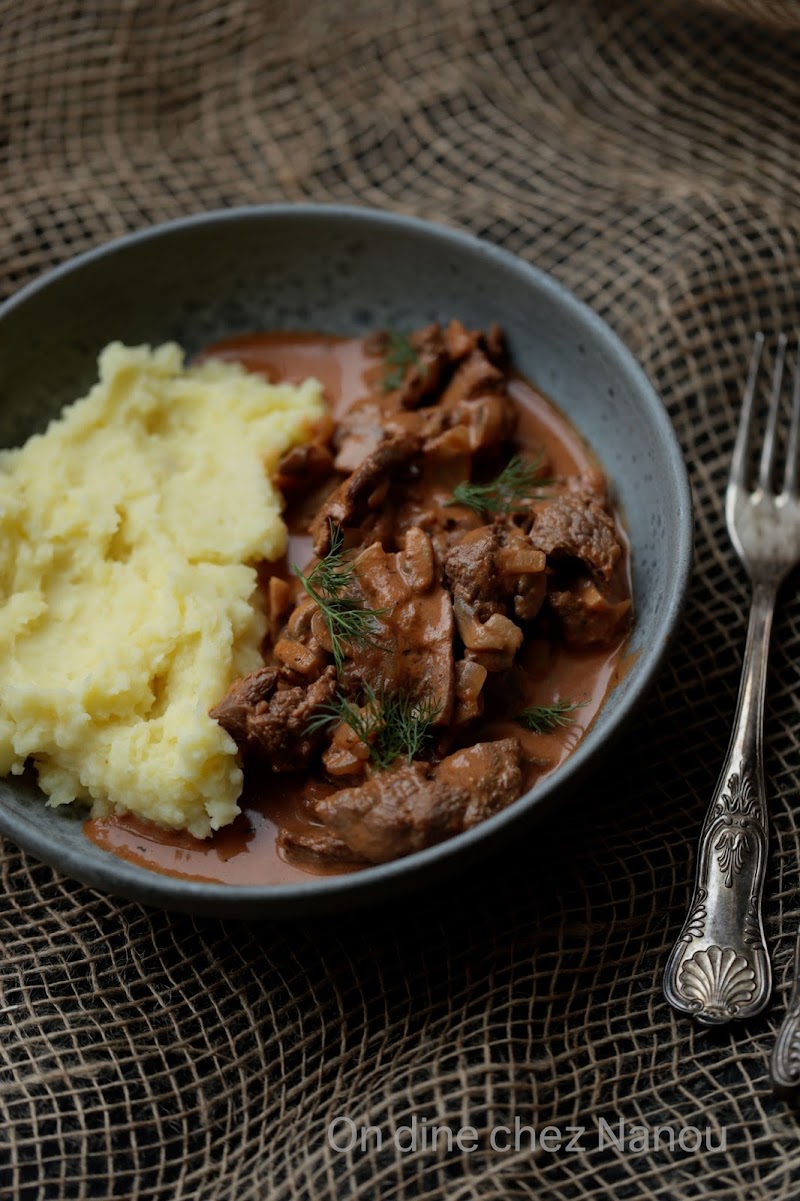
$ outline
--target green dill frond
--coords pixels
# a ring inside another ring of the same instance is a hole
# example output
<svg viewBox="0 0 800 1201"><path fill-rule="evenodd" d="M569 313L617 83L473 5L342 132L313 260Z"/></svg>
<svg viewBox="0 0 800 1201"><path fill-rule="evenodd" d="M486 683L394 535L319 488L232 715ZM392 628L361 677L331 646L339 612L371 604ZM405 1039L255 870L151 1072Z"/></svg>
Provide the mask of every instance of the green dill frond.
<svg viewBox="0 0 800 1201"><path fill-rule="evenodd" d="M535 733L541 734L551 732L559 728L566 728L573 724L570 715L580 708L585 706L587 702L579 702L563 700L555 702L548 706L531 706L518 713L514 720L523 727Z"/></svg>
<svg viewBox="0 0 800 1201"><path fill-rule="evenodd" d="M314 732L334 723L345 722L367 748L372 762L380 769L386 769L399 758L404 756L409 764L424 751L430 739L432 726L442 707L430 697L417 698L406 692L391 693L383 690L378 696L370 686L364 689L365 703L359 707L339 694L333 701L321 708L308 724L307 729Z"/></svg>
<svg viewBox="0 0 800 1201"><path fill-rule="evenodd" d="M551 482L543 477L544 455L540 452L530 460L515 455L493 481L483 484L472 483L465 481L456 486L447 505L464 505L480 515L514 512L523 507L528 500L542 498L541 487Z"/></svg>
<svg viewBox="0 0 800 1201"><path fill-rule="evenodd" d="M374 693L370 703L362 708L354 705L338 692L333 700L320 707L315 715L311 718L306 727L309 733L313 733L327 726L343 722L349 726L366 745L370 745L382 723L382 719L379 708L374 704Z"/></svg>
<svg viewBox="0 0 800 1201"><path fill-rule="evenodd" d="M340 527L330 521L330 549L307 575L295 566L295 572L306 592L317 605L327 630L337 670L341 674L347 645L371 643L378 631L377 620L387 610L367 608L358 597L346 595L355 582L356 576L352 562L343 555L344 536Z"/></svg>
<svg viewBox="0 0 800 1201"><path fill-rule="evenodd" d="M385 362L388 369L383 378L382 387L384 392L389 392L400 388L404 381L406 372L409 367L419 365L419 357L412 344L408 335L394 331L388 331L386 335L387 347L384 356Z"/></svg>
<svg viewBox="0 0 800 1201"><path fill-rule="evenodd" d="M409 764L422 753L430 739L432 725L443 707L429 696L417 698L407 693L400 692L393 694L383 694L380 702L383 724L378 741L387 766L397 758L404 756Z"/></svg>
<svg viewBox="0 0 800 1201"><path fill-rule="evenodd" d="M351 561L345 557L343 551L344 535L341 527L329 518L330 548L307 575L297 572L301 580L307 580L316 589L329 596L335 596L351 587L355 580L355 573Z"/></svg>

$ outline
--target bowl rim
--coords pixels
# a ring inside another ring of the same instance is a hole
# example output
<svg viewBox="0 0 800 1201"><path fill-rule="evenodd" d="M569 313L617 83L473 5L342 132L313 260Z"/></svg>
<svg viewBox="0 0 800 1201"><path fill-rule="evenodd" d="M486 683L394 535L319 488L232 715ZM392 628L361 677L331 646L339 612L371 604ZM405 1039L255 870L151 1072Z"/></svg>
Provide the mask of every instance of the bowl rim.
<svg viewBox="0 0 800 1201"><path fill-rule="evenodd" d="M488 259L513 272L552 304L569 307L592 331L605 350L631 380L657 430L664 453L664 474L679 505L671 516L677 531L677 546L667 590L660 608L658 634L638 651L635 667L639 680L609 720L601 741L593 746L591 729L556 772L498 813L459 835L400 859L341 875L310 876L308 882L237 885L193 880L152 871L104 851L107 861L86 862L82 852L65 845L56 848L45 830L25 815L11 812L0 801L0 831L42 861L73 878L106 891L166 909L244 916L298 914L324 909L328 899L332 908L355 907L377 891L387 895L438 867L456 870L458 860L497 840L497 836L538 809L543 809L556 792L568 793L607 744L628 724L641 700L653 684L679 622L689 585L693 551L693 510L688 474L682 451L666 409L640 364L611 327L587 304L547 273L506 249L460 229L399 212L358 205L308 202L249 205L201 211L140 229L90 248L36 277L0 304L0 321L61 278L90 265L92 261L188 230L249 219L270 222L325 219L352 225L365 223L388 233L412 233Z"/></svg>

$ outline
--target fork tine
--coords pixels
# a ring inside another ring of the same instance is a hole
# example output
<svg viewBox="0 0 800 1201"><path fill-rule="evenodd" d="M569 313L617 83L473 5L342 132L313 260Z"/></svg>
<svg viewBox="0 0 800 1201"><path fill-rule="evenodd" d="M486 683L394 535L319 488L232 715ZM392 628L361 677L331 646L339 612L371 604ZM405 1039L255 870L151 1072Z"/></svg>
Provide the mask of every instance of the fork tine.
<svg viewBox="0 0 800 1201"><path fill-rule="evenodd" d="M743 397L740 418L730 467L730 485L747 488L748 449L757 376L765 336L760 332L755 335L748 375Z"/></svg>
<svg viewBox="0 0 800 1201"><path fill-rule="evenodd" d="M781 387L787 339L786 335L780 334L773 373L771 394L760 463L758 486L763 492L769 492L771 485L775 453L777 420L781 396Z"/></svg>
<svg viewBox="0 0 800 1201"><path fill-rule="evenodd" d="M798 343L793 388L791 421L787 447L787 456L785 474L784 491L791 496L796 496L798 489L798 453L800 438L800 337Z"/></svg>

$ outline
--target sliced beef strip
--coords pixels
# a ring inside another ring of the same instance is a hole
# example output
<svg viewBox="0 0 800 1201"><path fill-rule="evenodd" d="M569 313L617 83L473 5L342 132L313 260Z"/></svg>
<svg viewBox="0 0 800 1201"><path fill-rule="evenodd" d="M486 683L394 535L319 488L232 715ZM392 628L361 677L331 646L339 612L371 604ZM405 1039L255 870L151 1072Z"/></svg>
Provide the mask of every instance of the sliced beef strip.
<svg viewBox="0 0 800 1201"><path fill-rule="evenodd" d="M496 326L487 334L469 330L458 320L452 320L444 330L435 322L409 335L409 341L417 360L405 369L401 386L397 390L396 401L399 407L410 410L432 403L464 361L474 358L496 365L503 363L505 356L503 339ZM384 338L383 349L388 344Z"/></svg>
<svg viewBox="0 0 800 1201"><path fill-rule="evenodd" d="M416 356L416 361L406 369L397 399L400 406L406 409L415 409L435 396L441 388L450 365L450 358L440 325L434 323L412 333L408 338Z"/></svg>
<svg viewBox="0 0 800 1201"><path fill-rule="evenodd" d="M498 393L433 410L423 428L425 454L435 458L450 458L460 454L494 456L509 443L516 425L516 414L508 398Z"/></svg>
<svg viewBox="0 0 800 1201"><path fill-rule="evenodd" d="M486 352L491 361L497 365L507 367L508 355L508 349L504 333L501 326L497 323L491 323L485 335L485 344Z"/></svg>
<svg viewBox="0 0 800 1201"><path fill-rule="evenodd" d="M520 795L522 788L522 752L518 739L510 738L491 744L477 744L446 759L435 770L422 763L401 763L392 769L378 773L361 786L342 790L316 803L316 813L329 829L357 854L372 862L386 862L425 848L459 833L508 805Z"/></svg>
<svg viewBox="0 0 800 1201"><path fill-rule="evenodd" d="M460 402L472 400L488 395L506 392L506 376L502 369L492 362L482 349L476 347L458 367L441 398L441 404L454 406Z"/></svg>
<svg viewBox="0 0 800 1201"><path fill-rule="evenodd" d="M334 465L337 471L348 473L355 472L386 438L386 430L383 411L379 403L367 399L352 406L340 419L335 437L336 454Z"/></svg>
<svg viewBox="0 0 800 1201"><path fill-rule="evenodd" d="M467 330L459 321L451 321L444 333L438 325L431 325L409 336L417 355L417 364L407 367L401 388L385 396L365 397L340 418L334 441L336 446L335 469L344 472L356 472L387 438L417 436L424 445L425 453L442 460L460 454L485 456L502 448L515 432L517 411L506 390L505 353L501 332L495 326L488 334Z"/></svg>
<svg viewBox="0 0 800 1201"><path fill-rule="evenodd" d="M451 362L455 364L466 358L479 347L482 336L480 332L467 329L459 320L453 318L448 325L444 332L444 343L447 354Z"/></svg>
<svg viewBox="0 0 800 1201"><path fill-rule="evenodd" d="M325 731L309 733L308 723L325 706L332 702L337 689L336 669L329 667L311 685L280 688L279 668L266 667L235 682L222 702L210 713L234 739L241 752L267 764L276 772L293 772L310 768L325 740Z"/></svg>
<svg viewBox="0 0 800 1201"><path fill-rule="evenodd" d="M435 724L444 726L450 721L455 697L455 672L453 648L454 620L451 598L435 576L432 546L424 532L416 528L406 532L405 549L395 553L387 553L378 542L367 548L352 561L356 576L354 591L366 608L379 611L372 640L348 646L344 675L348 686L369 685L378 693L405 691L417 696L428 696L441 708Z"/></svg>
<svg viewBox="0 0 800 1201"><path fill-rule="evenodd" d="M494 322L486 332L467 329L458 319L452 319L444 332L445 347L451 361L455 364L467 358L474 352L478 350L484 351L491 362L496 366L505 367L507 363L507 348L501 327Z"/></svg>
<svg viewBox="0 0 800 1201"><path fill-rule="evenodd" d="M613 519L603 504L599 503L596 495L588 492L565 493L537 506L534 511L530 537L532 542L554 560L569 558L580 560L591 576L602 586L609 583L623 552L617 537Z"/></svg>
<svg viewBox="0 0 800 1201"><path fill-rule="evenodd" d="M451 457L457 454L467 454L481 456L494 455L510 442L517 425L517 411L506 390L507 378L503 371L491 361L483 349L479 348L471 351L459 366L436 404L421 414L421 431L425 453L437 457Z"/></svg>
<svg viewBox="0 0 800 1201"><path fill-rule="evenodd" d="M370 514L380 509L386 499L393 478L412 465L420 449L419 439L411 435L386 438L368 455L359 468L338 487L320 508L311 529L315 554L321 557L330 550L330 523L346 528L359 527Z"/></svg>
<svg viewBox="0 0 800 1201"><path fill-rule="evenodd" d="M425 424L420 413L396 409L386 400L373 397L367 397L353 405L339 420L334 440L336 455L334 465L336 470L344 474L351 473L358 469L368 457L374 453L380 444L389 438L403 437L408 435L420 437Z"/></svg>

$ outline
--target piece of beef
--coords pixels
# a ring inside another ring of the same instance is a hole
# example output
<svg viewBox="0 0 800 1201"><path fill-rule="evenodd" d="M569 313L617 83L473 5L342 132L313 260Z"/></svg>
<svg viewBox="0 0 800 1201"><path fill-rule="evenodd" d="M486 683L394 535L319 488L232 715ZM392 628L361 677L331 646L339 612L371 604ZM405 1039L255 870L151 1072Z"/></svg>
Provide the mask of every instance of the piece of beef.
<svg viewBox="0 0 800 1201"><path fill-rule="evenodd" d="M242 750L246 744L248 737L248 721L258 706L269 699L275 691L279 680L279 669L273 666L266 666L233 682L223 700L210 711L210 716L219 722Z"/></svg>
<svg viewBox="0 0 800 1201"><path fill-rule="evenodd" d="M487 619L492 613L504 611L507 600L507 590L497 574L491 570L491 563L500 545L497 529L493 526L482 525L461 539L451 550L445 563L445 579L455 599L463 600L478 619Z"/></svg>
<svg viewBox="0 0 800 1201"><path fill-rule="evenodd" d="M510 442L517 424L517 411L507 392L507 377L480 346L472 350L456 370L435 406L425 410L421 431L425 453L438 458L466 454L484 457L497 453Z"/></svg>
<svg viewBox="0 0 800 1201"><path fill-rule="evenodd" d="M580 561L589 573L601 586L608 584L623 553L617 537L613 518L593 493L575 492L564 494L538 505L534 512L530 537L534 546L538 547L554 560L573 559Z"/></svg>
<svg viewBox="0 0 800 1201"><path fill-rule="evenodd" d="M548 585L548 604L557 619L565 644L573 649L589 649L609 645L621 637L630 622L631 600L618 594L618 577L624 553L618 538L613 519L604 502L602 491L596 487L584 487L563 494L537 507L532 515L531 542L546 552L555 572Z"/></svg>
<svg viewBox="0 0 800 1201"><path fill-rule="evenodd" d="M458 631L466 650L466 658L479 663L491 671L504 670L510 666L523 641L523 632L511 617L528 620L537 615L546 595L545 554L532 545L525 533L513 525L496 522L467 533L449 552L445 561L445 580L452 593Z"/></svg>
<svg viewBox="0 0 800 1201"><path fill-rule="evenodd" d="M463 790L469 798L462 820L463 829L468 829L503 809L521 794L523 757L519 741L514 737L490 742L478 743L453 753L439 764L435 771L435 777L438 783Z"/></svg>
<svg viewBox="0 0 800 1201"><path fill-rule="evenodd" d="M472 331L468 329L457 319L452 319L444 332L444 345L449 359L453 365L466 358L479 347L483 335L478 331Z"/></svg>
<svg viewBox="0 0 800 1201"><path fill-rule="evenodd" d="M461 454L493 456L509 443L516 425L516 414L508 397L497 394L431 410L423 429L423 447L425 454L434 458L451 458Z"/></svg>
<svg viewBox="0 0 800 1201"><path fill-rule="evenodd" d="M494 322L486 332L467 329L458 319L452 319L444 332L444 342L447 353L452 364L457 364L479 350L484 352L493 365L506 369L508 355L504 336L501 327Z"/></svg>
<svg viewBox="0 0 800 1201"><path fill-rule="evenodd" d="M356 471L381 443L388 439L412 436L421 439L426 424L422 413L393 408L388 400L368 396L353 405L340 417L334 439L336 454L334 465L337 471L346 474Z"/></svg>
<svg viewBox="0 0 800 1201"><path fill-rule="evenodd" d="M599 590L596 584L590 579L580 579L572 582L569 588L551 590L548 595L549 604L556 616L566 645L572 649L583 650L608 646L620 639L629 626L631 617L631 599L611 600Z"/></svg>
<svg viewBox="0 0 800 1201"><path fill-rule="evenodd" d="M436 507L432 505L427 513L417 505L413 514L413 521L424 529L431 541L433 547L438 578L444 580L446 560L451 550L460 543L466 534L479 528L482 522L481 516L466 508L450 508ZM402 507L397 519L402 522L403 514Z"/></svg>
<svg viewBox="0 0 800 1201"><path fill-rule="evenodd" d="M297 831L284 828L280 830L276 840L276 847L290 859L323 859L335 862L364 865L368 861L357 855L339 838L331 830L321 826Z"/></svg>
<svg viewBox="0 0 800 1201"><path fill-rule="evenodd" d="M444 578L444 563L448 552L469 530L478 528L484 521L481 515L462 505L449 505L454 489L470 476L471 456L467 453L446 459L423 455L420 474L395 493L394 518L397 544L401 545L407 531L414 527L421 528L432 541L437 575L440 580Z"/></svg>
<svg viewBox="0 0 800 1201"><path fill-rule="evenodd" d="M508 805L520 795L522 788L522 752L518 739L510 738L491 744L480 744L445 759L435 770L422 763L400 763L392 769L377 773L362 786L342 790L316 803L316 814L330 830L357 854L372 862L387 862L434 844L461 832Z"/></svg>
<svg viewBox="0 0 800 1201"><path fill-rule="evenodd" d="M505 393L506 377L502 369L490 360L482 348L475 348L458 367L441 398L442 404L455 406L458 402L473 400L486 395Z"/></svg>
<svg viewBox="0 0 800 1201"><path fill-rule="evenodd" d="M445 562L445 579L455 599L462 599L479 620L485 620L495 613L506 613L511 606L521 617L530 618L535 616L544 594L536 603L528 599L531 593L538 596L546 564L545 554L533 545L525 533L515 526L496 521L491 525L484 525L467 533L450 551Z"/></svg>
<svg viewBox="0 0 800 1201"><path fill-rule="evenodd" d="M355 472L386 438L387 431L382 407L378 402L367 399L352 406L342 416L338 424L335 437L336 453L334 465L337 471L348 473Z"/></svg>
<svg viewBox="0 0 800 1201"><path fill-rule="evenodd" d="M321 485L334 471L334 459L330 449L326 444L319 442L312 442L307 444L293 447L283 455L279 462L272 481L276 488L290 501L305 495Z"/></svg>
<svg viewBox="0 0 800 1201"><path fill-rule="evenodd" d="M376 446L357 470L340 485L320 508L312 526L315 553L322 558L330 548L330 523L345 528L359 528L369 516L379 510L386 500L393 478L411 467L419 452L419 440L412 435L387 438Z"/></svg>
<svg viewBox="0 0 800 1201"><path fill-rule="evenodd" d="M265 667L235 682L224 699L210 713L234 739L241 752L265 762L276 772L295 772L309 767L324 743L325 731L308 732L309 721L325 706L332 702L337 689L336 669L329 667L308 687L281 687L279 668Z"/></svg>
<svg viewBox="0 0 800 1201"><path fill-rule="evenodd" d="M459 831L461 815L466 805L466 798L460 790L436 785L426 764L399 762L395 768L383 771L357 787L342 790L316 804L316 814L352 851L372 862L387 862L443 840Z"/></svg>
<svg viewBox="0 0 800 1201"><path fill-rule="evenodd" d="M491 370L493 366L489 351L491 344L491 355L496 359L493 372L496 378L502 379L503 374L496 365L503 360L502 338L493 330L490 338L479 331L469 331L460 321L452 320L444 331L438 323L433 323L408 335L408 342L414 354L414 361L402 369L402 379L395 391L394 400L401 409L412 410L437 402L440 394L466 359L479 360ZM388 335L384 335L381 349L385 354L389 349Z"/></svg>
<svg viewBox="0 0 800 1201"><path fill-rule="evenodd" d="M335 437L337 471L355 472L386 438L418 436L427 454L441 461L459 455L487 455L499 450L510 440L516 426L516 410L506 390L506 354L500 327L492 327L488 334L469 330L454 319L444 331L435 323L410 335L409 340L417 361L405 368L402 385L388 395L365 397L340 418ZM386 334L375 343L379 353L387 348Z"/></svg>
<svg viewBox="0 0 800 1201"><path fill-rule="evenodd" d="M349 686L368 685L377 692L406 693L431 699L439 708L436 725L447 725L452 714L455 695L455 674L453 650L454 620L450 596L437 580L430 541L423 531L415 528L406 532L404 550L388 554L378 542L368 547L353 560L355 583L353 591L366 608L377 611L372 638L348 646L343 678Z"/></svg>
<svg viewBox="0 0 800 1201"><path fill-rule="evenodd" d="M491 323L485 335L485 346L486 352L491 361L497 365L506 367L508 359L508 350L504 333L499 323Z"/></svg>
<svg viewBox="0 0 800 1201"><path fill-rule="evenodd" d="M400 406L406 409L416 409L438 393L444 382L450 363L450 359L441 328L438 324L434 323L411 334L408 340L415 354L415 361L405 369L397 399Z"/></svg>
<svg viewBox="0 0 800 1201"><path fill-rule="evenodd" d="M506 368L507 355L504 338L500 326L492 325L487 332L467 329L458 319L452 319L444 330L437 322L409 334L408 341L415 355L415 361L404 368L401 385L396 390L396 401L401 408L414 409L429 403L444 387L461 364L472 357L479 357L499 368ZM385 354L389 349L389 338L385 333L376 341L375 350Z"/></svg>

